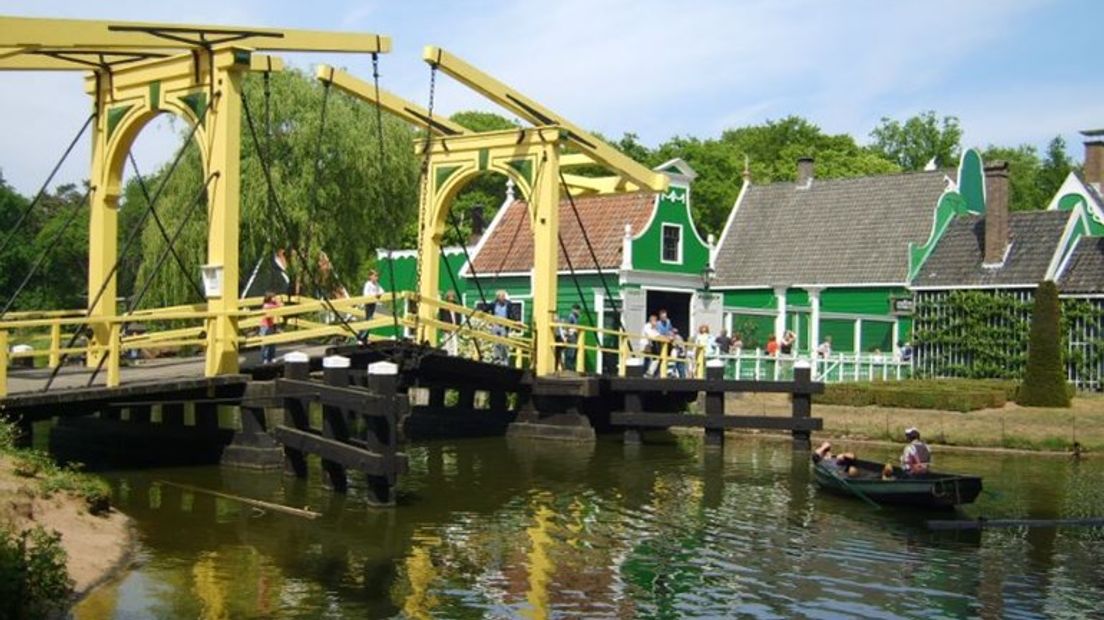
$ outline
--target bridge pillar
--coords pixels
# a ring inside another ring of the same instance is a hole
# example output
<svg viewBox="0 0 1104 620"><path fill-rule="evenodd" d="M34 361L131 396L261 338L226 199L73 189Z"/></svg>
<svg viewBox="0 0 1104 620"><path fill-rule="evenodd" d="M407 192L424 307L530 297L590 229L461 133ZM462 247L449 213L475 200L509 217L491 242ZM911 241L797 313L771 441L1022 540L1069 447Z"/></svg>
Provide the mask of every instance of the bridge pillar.
<svg viewBox="0 0 1104 620"><path fill-rule="evenodd" d="M221 465L248 469L265 470L282 469L284 462L284 453L282 448L267 431L267 408L263 405L244 405L240 406L241 429L234 434L232 441L223 451L220 461ZM246 402L273 398L275 394L274 384L270 382L250 382L242 399Z"/></svg>
<svg viewBox="0 0 1104 620"><path fill-rule="evenodd" d="M725 413L725 394L722 390L718 392L705 392L705 415L711 417L723 417ZM704 444L708 447L723 447L725 432L723 428L713 428L707 427L704 432ZM724 379L724 362L720 360L708 360L706 367L706 379L719 381Z"/></svg>
<svg viewBox="0 0 1104 620"><path fill-rule="evenodd" d="M792 418L811 418L812 395L809 389L811 382L811 370L809 362L804 360L800 360L794 364L794 382L795 390L792 396ZM792 436L793 450L807 452L811 449L811 430L792 430Z"/></svg>

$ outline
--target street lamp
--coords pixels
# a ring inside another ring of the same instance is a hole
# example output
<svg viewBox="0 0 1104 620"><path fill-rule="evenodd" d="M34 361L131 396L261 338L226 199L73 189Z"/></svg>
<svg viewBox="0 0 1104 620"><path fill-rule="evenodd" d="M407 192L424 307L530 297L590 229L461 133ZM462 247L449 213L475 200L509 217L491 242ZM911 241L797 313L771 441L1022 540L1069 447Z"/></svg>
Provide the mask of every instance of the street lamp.
<svg viewBox="0 0 1104 620"><path fill-rule="evenodd" d="M715 275L715 270L708 262L703 268L701 272L702 283L704 291L708 293L710 291L711 285Z"/></svg>

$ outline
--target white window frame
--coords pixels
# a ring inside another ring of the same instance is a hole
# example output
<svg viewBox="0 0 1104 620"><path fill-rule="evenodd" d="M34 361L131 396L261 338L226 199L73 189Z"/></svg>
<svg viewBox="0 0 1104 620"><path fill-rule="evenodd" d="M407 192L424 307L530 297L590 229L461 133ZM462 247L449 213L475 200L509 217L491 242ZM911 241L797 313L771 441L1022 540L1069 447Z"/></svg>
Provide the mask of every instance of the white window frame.
<svg viewBox="0 0 1104 620"><path fill-rule="evenodd" d="M661 223L660 250L660 262L663 264L682 265L683 261L684 232L682 224L668 223ZM665 243L665 230L669 228L673 228L678 230L677 258L674 261L665 259L664 245Z"/></svg>

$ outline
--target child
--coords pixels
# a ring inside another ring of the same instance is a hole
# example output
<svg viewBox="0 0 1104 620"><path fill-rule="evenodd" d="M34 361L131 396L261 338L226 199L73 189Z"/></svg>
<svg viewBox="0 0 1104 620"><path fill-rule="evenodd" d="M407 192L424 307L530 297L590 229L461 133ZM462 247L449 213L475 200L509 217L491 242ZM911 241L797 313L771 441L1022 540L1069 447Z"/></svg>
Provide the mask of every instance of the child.
<svg viewBox="0 0 1104 620"><path fill-rule="evenodd" d="M261 320L260 329L260 336L266 336L271 335L276 333L276 318L270 315L264 315ZM275 354L275 345L271 344L264 344L261 350L261 360L262 364L269 364L274 362ZM270 291L265 293L262 310L270 310L281 307L281 303L273 292Z"/></svg>

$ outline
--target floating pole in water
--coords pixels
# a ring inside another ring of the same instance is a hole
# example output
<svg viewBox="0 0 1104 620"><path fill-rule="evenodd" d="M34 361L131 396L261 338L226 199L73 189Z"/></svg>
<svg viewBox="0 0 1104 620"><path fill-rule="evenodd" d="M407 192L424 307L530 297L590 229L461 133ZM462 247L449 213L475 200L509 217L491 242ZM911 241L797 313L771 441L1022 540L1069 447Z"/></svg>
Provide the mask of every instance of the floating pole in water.
<svg viewBox="0 0 1104 620"><path fill-rule="evenodd" d="M991 519L979 518L975 520L927 520L927 526L929 530L938 531L963 530L979 530L989 528L1036 527L1104 527L1104 517L1097 518L1043 519Z"/></svg>
<svg viewBox="0 0 1104 620"><path fill-rule="evenodd" d="M274 503L221 492L185 484L175 483L164 480L157 480L156 483L179 488L194 492L208 494L213 496L240 502L258 508L280 512L309 519L315 519L322 516L322 514L308 509L300 509Z"/></svg>

